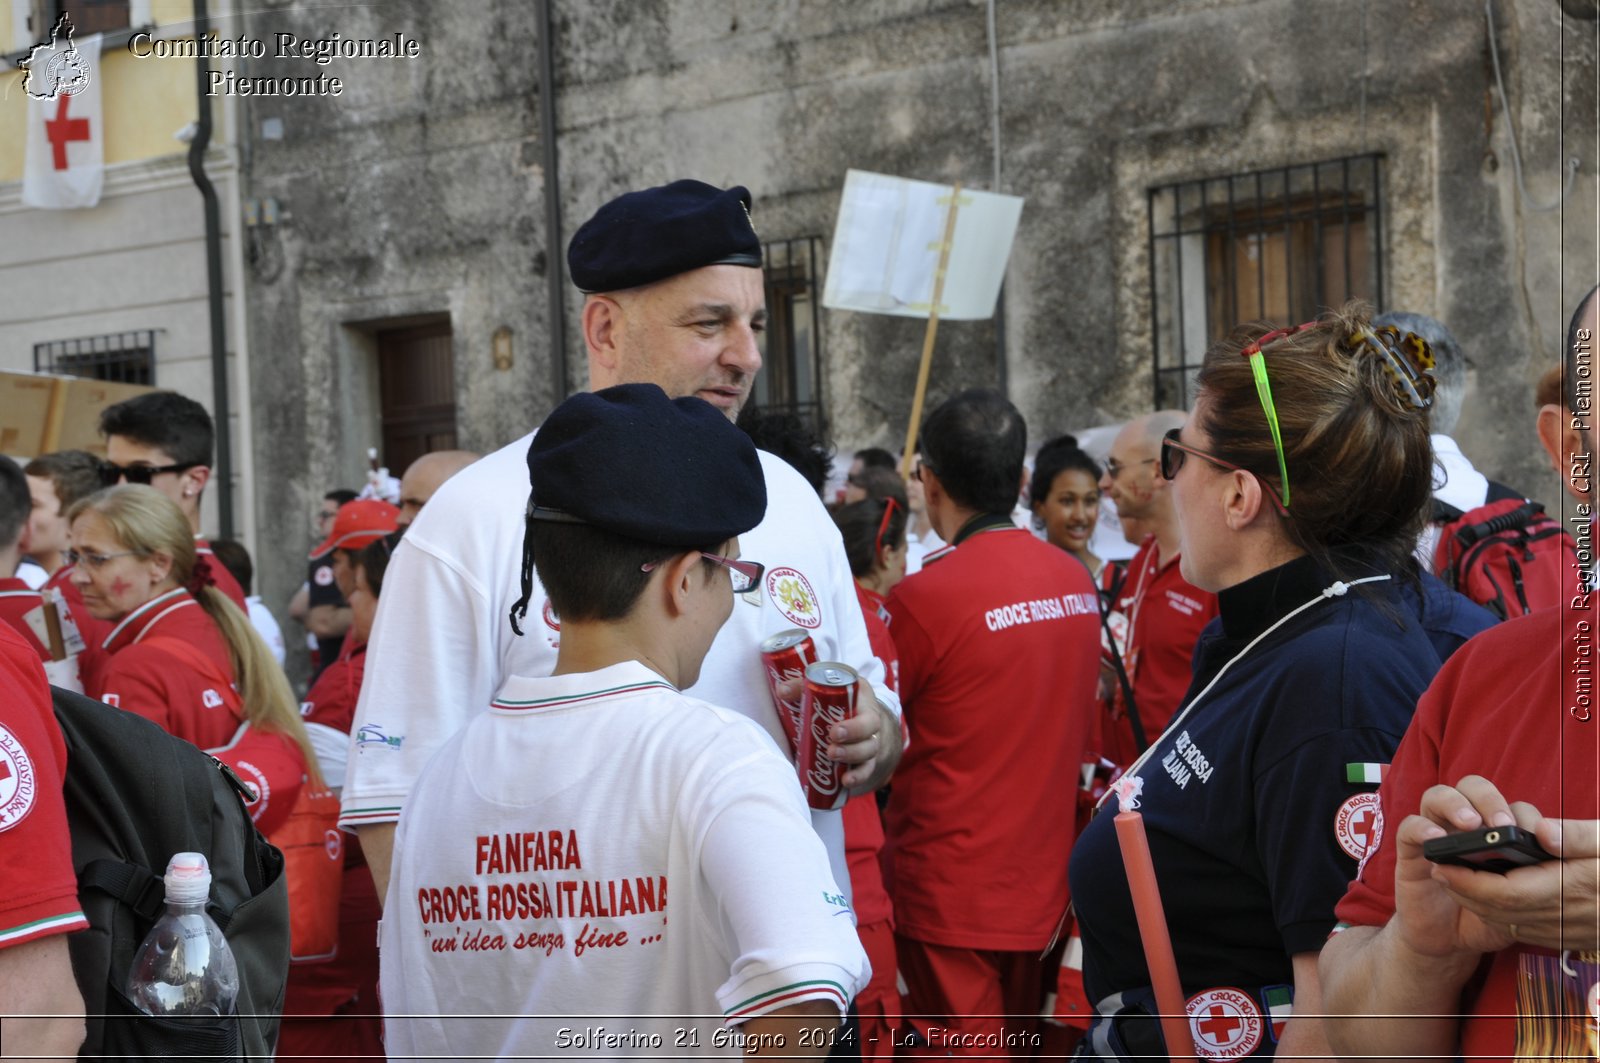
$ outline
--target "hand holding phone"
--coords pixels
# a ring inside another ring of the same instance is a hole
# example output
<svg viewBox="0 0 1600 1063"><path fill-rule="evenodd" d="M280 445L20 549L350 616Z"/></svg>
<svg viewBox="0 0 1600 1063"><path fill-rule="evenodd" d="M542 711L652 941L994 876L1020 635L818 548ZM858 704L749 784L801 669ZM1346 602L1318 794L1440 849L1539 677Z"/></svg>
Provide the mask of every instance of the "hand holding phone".
<svg viewBox="0 0 1600 1063"><path fill-rule="evenodd" d="M1459 866L1502 874L1514 869L1556 859L1537 842L1532 834L1513 826L1497 826L1459 832L1424 841L1423 856L1434 863Z"/></svg>

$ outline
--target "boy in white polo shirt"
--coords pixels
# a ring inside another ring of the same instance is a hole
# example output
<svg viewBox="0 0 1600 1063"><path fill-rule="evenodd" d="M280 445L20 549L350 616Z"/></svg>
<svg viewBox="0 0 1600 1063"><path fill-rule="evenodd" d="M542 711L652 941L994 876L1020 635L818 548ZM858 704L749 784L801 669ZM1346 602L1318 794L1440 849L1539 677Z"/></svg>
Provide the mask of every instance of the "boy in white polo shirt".
<svg viewBox="0 0 1600 1063"><path fill-rule="evenodd" d="M381 982L389 1057L738 1055L752 1041L768 1055L827 1055L832 1028L869 974L848 905L813 829L793 770L766 733L744 716L683 696L738 595L760 592L760 564L738 560L738 535L759 523L767 501L756 449L716 408L695 397L671 400L657 386L638 383L575 396L558 407L535 436L527 458L532 482L523 564L534 565L559 617L561 642L554 676L508 678L492 705L431 759L401 816L381 935Z"/></svg>

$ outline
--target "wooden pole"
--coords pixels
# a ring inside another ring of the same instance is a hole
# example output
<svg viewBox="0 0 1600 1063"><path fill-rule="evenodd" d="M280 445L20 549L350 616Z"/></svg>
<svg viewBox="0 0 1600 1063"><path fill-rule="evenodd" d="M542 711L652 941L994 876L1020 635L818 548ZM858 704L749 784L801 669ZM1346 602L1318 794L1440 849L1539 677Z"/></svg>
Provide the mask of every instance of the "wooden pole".
<svg viewBox="0 0 1600 1063"><path fill-rule="evenodd" d="M935 278L918 375L900 470L902 479L908 479L911 473L913 460L929 376L944 287L958 210L962 184L958 181L953 185Z"/></svg>

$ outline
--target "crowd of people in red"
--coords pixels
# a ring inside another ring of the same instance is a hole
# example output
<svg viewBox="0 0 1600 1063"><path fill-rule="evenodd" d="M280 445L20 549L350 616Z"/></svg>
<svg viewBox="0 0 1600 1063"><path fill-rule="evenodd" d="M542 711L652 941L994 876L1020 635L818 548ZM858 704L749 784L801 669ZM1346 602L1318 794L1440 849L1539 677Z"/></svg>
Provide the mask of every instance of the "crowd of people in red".
<svg viewBox="0 0 1600 1063"><path fill-rule="evenodd" d="M1592 290L1572 316L1559 395L1537 412L1537 433L1572 494L1560 555L1524 543L1473 602L1451 543L1485 506L1519 513L1527 500L1476 471L1451 438L1464 384L1460 346L1436 320L1347 306L1295 327L1242 326L1208 350L1190 411L1154 411L1122 425L1102 462L1064 436L1030 450L1022 414L993 390L955 392L925 418L907 479L884 451L861 451L841 497L825 510L816 441L739 419L757 441L739 475L765 489L736 536L689 551L730 571L731 609L706 606L665 561L649 560L634 582L669 592L653 622L705 641L664 675L786 748L754 645L792 627L855 677L856 715L821 737L852 796L838 808L811 807L806 845L792 857L837 884L827 903L851 909L871 978L823 989L764 986L755 1007L725 1010L730 1027L800 1014L828 1024L832 1055L1333 1057L1595 1058L1600 1046L1600 745L1593 716L1592 349L1600 300ZM393 491L331 492L321 501L306 587L290 610L310 631L319 662L303 698L290 685L234 548L198 537L213 442L211 418L192 399L157 391L105 410L106 459L69 451L0 467L0 867L32 885L0 903L0 1003L7 1051L73 1053L83 1033L66 938L83 929L59 788L71 766L52 721L47 681L146 718L226 762L251 788L250 816L270 840L296 810L321 800L338 864L336 943L291 967L278 1052L292 1058L383 1058L378 918L430 864L397 839L441 786L429 759L459 754L461 728L527 678L562 674L585 645L624 645L606 623L654 645L630 599L563 628L526 547L539 520L649 534L587 452L565 483L596 506L541 504L534 455L562 475L560 442L529 436L484 459L458 452L424 458ZM620 197L579 230L569 254L596 393L655 383L688 415L739 416L759 363L761 264L745 191L683 182ZM1137 796L1155 880L1129 872L1107 800L1110 788ZM1168 944L1181 982L1189 1046L1165 1039L1151 946ZM763 927L725 927L740 952L692 961L738 975L761 955ZM1440 838L1467 849L1503 856L1516 834L1525 867L1437 860ZM1127 548L1116 561L1095 552L1102 507L1114 508ZM628 1014L624 988L596 986L594 1014ZM759 890L761 868L730 878L719 864L716 889ZM1135 911L1144 884L1160 894L1164 926ZM428 992L465 976L441 962ZM861 970L853 953L805 960Z"/></svg>

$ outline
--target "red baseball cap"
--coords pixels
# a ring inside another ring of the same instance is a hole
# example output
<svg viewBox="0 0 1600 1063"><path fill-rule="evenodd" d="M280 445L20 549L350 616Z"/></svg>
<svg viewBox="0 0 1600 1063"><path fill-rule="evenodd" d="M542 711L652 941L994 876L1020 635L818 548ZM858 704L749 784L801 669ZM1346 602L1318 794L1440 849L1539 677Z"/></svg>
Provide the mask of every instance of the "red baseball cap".
<svg viewBox="0 0 1600 1063"><path fill-rule="evenodd" d="M397 530L400 510L395 506L377 499L358 499L345 504L337 511L331 531L326 539L315 547L308 557L313 560L323 557L335 549L357 550Z"/></svg>

